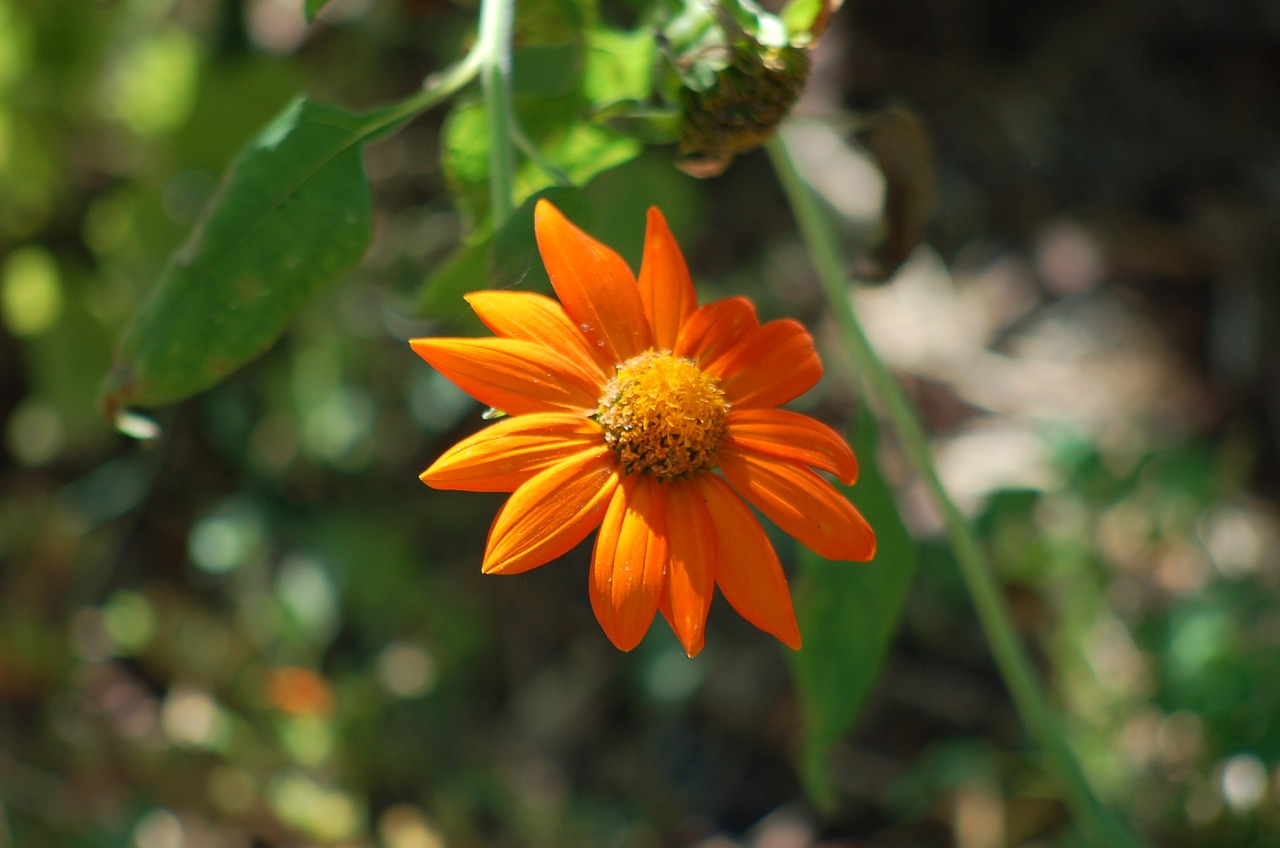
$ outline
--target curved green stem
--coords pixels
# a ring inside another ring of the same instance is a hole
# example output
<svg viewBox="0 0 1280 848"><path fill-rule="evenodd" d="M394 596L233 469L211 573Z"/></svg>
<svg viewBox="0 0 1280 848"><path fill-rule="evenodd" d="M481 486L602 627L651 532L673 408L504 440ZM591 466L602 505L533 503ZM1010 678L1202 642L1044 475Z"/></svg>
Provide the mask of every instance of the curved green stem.
<svg viewBox="0 0 1280 848"><path fill-rule="evenodd" d="M494 229L500 227L513 213L515 192L514 186L515 160L513 141L518 138L511 103L511 46L515 0L482 0L477 43L465 58L441 73L426 80L421 90L403 101L382 111L367 134L374 135L388 130L445 100L479 76L481 84L490 139L490 195Z"/></svg>
<svg viewBox="0 0 1280 848"><path fill-rule="evenodd" d="M514 183L515 163L511 127L512 110L510 89L511 73L511 47L514 13L514 0L481 0L479 39L476 50L480 57L480 75L490 140L490 197L494 228L500 228L514 210Z"/></svg>
<svg viewBox="0 0 1280 848"><path fill-rule="evenodd" d="M943 514L946 531L995 659L1018 710L1064 784L1067 801L1090 842L1100 848L1135 848L1141 843L1096 799L1039 683L1034 668L1013 627L996 578L974 534L949 495L934 464L924 431L913 407L890 372L880 360L862 330L851 306L844 267L829 221L797 169L781 133L768 144L769 154L812 258L852 368L860 373L895 425L900 440Z"/></svg>
<svg viewBox="0 0 1280 848"><path fill-rule="evenodd" d="M369 129L368 134L373 135L390 130L400 123L432 108L456 93L474 80L480 71L482 57L479 50L473 49L465 58L439 73L427 78L418 92L393 106L383 109L375 125Z"/></svg>
<svg viewBox="0 0 1280 848"><path fill-rule="evenodd" d="M478 77L481 83L490 137L490 193L494 227L500 227L514 210L514 157L513 141L518 131L512 119L510 87L511 69L511 42L515 0L482 0L478 37L475 46L462 60L440 73L428 78L419 92L380 112L368 131L370 136L387 131L444 101Z"/></svg>

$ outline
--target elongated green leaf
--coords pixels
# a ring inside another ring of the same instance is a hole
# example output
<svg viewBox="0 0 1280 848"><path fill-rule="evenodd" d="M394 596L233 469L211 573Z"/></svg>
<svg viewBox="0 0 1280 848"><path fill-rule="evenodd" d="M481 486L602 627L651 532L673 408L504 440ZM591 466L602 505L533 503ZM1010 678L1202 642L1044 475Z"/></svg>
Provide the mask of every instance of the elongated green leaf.
<svg viewBox="0 0 1280 848"><path fill-rule="evenodd" d="M828 806L833 798L825 763L829 750L853 724L881 667L882 661L896 630L915 569L916 550L899 517L891 493L875 466L875 421L869 414L858 422L854 446L861 466L857 485L844 489L877 532L877 555L867 564L829 562L806 550L800 558L801 574L796 593L796 609L805 647L792 655L792 666L802 710L804 731L802 774L808 792L820 805Z"/></svg>
<svg viewBox="0 0 1280 848"><path fill-rule="evenodd" d="M291 104L241 151L187 243L172 257L153 294L123 335L114 368L104 385L104 406L110 414L125 406L154 406L176 401L209 388L232 371L263 353L281 334L291 317L314 291L350 269L362 258L371 237L371 198L361 159L361 145L385 126L387 111L361 116L300 99Z"/></svg>

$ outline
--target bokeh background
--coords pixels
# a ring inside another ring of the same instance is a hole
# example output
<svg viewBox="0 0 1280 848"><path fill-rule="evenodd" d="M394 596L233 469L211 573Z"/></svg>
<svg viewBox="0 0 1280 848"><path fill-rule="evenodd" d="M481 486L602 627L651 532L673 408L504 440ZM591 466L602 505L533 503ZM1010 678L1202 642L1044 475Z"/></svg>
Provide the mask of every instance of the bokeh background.
<svg viewBox="0 0 1280 848"><path fill-rule="evenodd" d="M315 26L305 26L297 0L0 1L0 846L207 848L262 846L935 846L1072 845L1065 811L1006 696L930 507L887 431L877 458L919 547L919 566L902 625L862 717L831 756L836 807L815 809L797 780L798 712L785 651L716 602L706 652L690 662L661 622L633 654L616 653L593 621L582 552L518 578L482 578L477 563L498 497L428 491L415 477L445 445L480 425L478 408L408 352L408 335L464 331L464 317L422 319L421 288L463 233L438 165L439 112L367 150L377 207L375 244L358 271L308 306L278 346L211 392L155 413L164 436L144 445L117 434L99 414L97 395L118 335L194 222L233 153L297 91L358 110L402 96L463 51L476 9L442 0L336 0ZM850 0L822 42L792 141L847 235L856 305L879 351L905 381L929 425L944 476L991 550L1016 619L1098 790L1158 846L1280 845L1280 111L1280 7L1268 2ZM686 177L660 147L587 186L590 231L638 261L645 205L660 202L687 251L704 299L747 291L766 315L798 315L829 343L822 300L765 157L749 153L713 182ZM831 353L829 375L804 408L840 425L864 411L857 381ZM636 7L607 6L608 19L633 26Z"/></svg>

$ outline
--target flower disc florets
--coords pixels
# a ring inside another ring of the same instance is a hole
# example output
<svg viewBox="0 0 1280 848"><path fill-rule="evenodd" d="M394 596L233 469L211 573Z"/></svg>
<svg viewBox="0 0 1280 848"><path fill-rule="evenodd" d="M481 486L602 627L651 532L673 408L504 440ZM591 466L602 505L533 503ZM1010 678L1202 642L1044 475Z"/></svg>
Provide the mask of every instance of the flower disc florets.
<svg viewBox="0 0 1280 848"><path fill-rule="evenodd" d="M695 472L712 468L717 464L719 447L725 434L729 405L717 381L704 373L690 360L674 356L670 352L649 350L620 365L614 377L605 385L596 416L604 431L607 444L617 453L627 473L646 472L663 482L688 477Z"/></svg>

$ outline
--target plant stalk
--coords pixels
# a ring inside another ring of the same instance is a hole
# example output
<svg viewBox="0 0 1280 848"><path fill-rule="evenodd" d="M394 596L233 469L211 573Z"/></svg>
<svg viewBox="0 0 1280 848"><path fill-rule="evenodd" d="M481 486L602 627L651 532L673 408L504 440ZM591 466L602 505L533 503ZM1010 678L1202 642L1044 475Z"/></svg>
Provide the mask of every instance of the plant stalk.
<svg viewBox="0 0 1280 848"><path fill-rule="evenodd" d="M444 101L474 80L481 69L481 54L474 49L461 60L443 71L427 78L418 92L399 103L381 110L377 123L367 131L367 135L372 136L392 129L402 122L412 118Z"/></svg>
<svg viewBox="0 0 1280 848"><path fill-rule="evenodd" d="M515 157L512 143L511 54L515 0L482 0L480 12L479 37L476 50L480 58L480 78L489 133L490 153L490 171L489 176L491 211L494 229L499 229L514 211L514 187Z"/></svg>
<svg viewBox="0 0 1280 848"><path fill-rule="evenodd" d="M1102 805L1090 787L1037 678L1034 668L1014 629L993 570L973 532L948 493L937 472L921 422L902 389L871 346L854 313L847 286L848 281L830 222L796 167L783 133L779 133L766 146L822 285L851 367L862 375L870 391L893 422L902 443L942 513L947 535L998 667L1016 705L1033 738L1039 743L1065 787L1067 802L1088 839L1099 848L1138 848L1142 844Z"/></svg>

